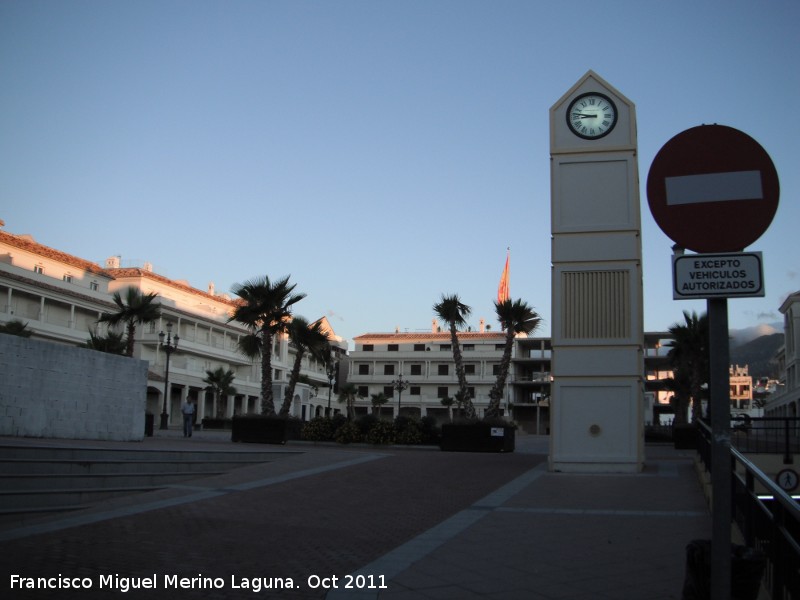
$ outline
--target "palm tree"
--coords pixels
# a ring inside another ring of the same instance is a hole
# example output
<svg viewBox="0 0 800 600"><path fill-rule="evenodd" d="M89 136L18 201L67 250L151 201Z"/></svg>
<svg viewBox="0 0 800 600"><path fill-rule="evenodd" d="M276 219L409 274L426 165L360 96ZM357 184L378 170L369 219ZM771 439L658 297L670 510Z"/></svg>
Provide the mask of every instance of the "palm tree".
<svg viewBox="0 0 800 600"><path fill-rule="evenodd" d="M136 287L130 286L121 291L113 292L112 299L118 308L116 312L103 314L98 321L113 326L124 323L127 330L126 349L125 354L133 357L135 332L137 324L143 324L153 322L159 319L161 315L161 305L156 300L158 294L154 292L145 294Z"/></svg>
<svg viewBox="0 0 800 600"><path fill-rule="evenodd" d="M466 325L466 320L472 308L461 302L457 294L447 296L443 294L440 301L433 306L434 313L449 325L451 340L451 345L459 387L459 391L464 400L464 404L467 418L475 418L475 409L470 396L463 364L463 359L457 334L459 329Z"/></svg>
<svg viewBox="0 0 800 600"><path fill-rule="evenodd" d="M0 324L0 333L4 333L21 337L31 337L32 331L27 329L27 324L18 319L14 319L4 324Z"/></svg>
<svg viewBox="0 0 800 600"><path fill-rule="evenodd" d="M89 333L90 339L84 343L83 347L99 351L113 354L124 355L126 351L126 344L122 334L108 331L106 336L96 335L90 329Z"/></svg>
<svg viewBox="0 0 800 600"><path fill-rule="evenodd" d="M325 355L330 356L330 348L327 335L321 330L322 325L320 321L310 324L304 317L293 317L287 328L291 340L295 348L296 354L288 385L285 391L283 402L280 411L280 416L288 416L296 385L299 378L303 355L308 353L322 361Z"/></svg>
<svg viewBox="0 0 800 600"><path fill-rule="evenodd" d="M230 369L226 369L219 367L214 370L206 370L206 376L202 381L208 384L207 390L212 391L214 398L214 413L217 418L223 417L223 411L221 401L222 396L236 395L237 389L232 385L235 378L235 373Z"/></svg>
<svg viewBox="0 0 800 600"><path fill-rule="evenodd" d="M370 394L373 412L373 415L378 415L381 406L387 403L389 399L383 392Z"/></svg>
<svg viewBox="0 0 800 600"><path fill-rule="evenodd" d="M274 337L285 331L291 316L292 306L304 298L306 294L292 294L296 284L289 284L289 276L271 282L267 275L259 278L234 285L231 291L241 298L229 321L237 320L247 326L251 332L250 336L245 336L240 342L240 349L249 356L261 355L261 408L263 414L274 415L275 411L272 385L273 381L271 360Z"/></svg>
<svg viewBox="0 0 800 600"><path fill-rule="evenodd" d="M699 316L694 312L683 311L684 324L675 324L668 330L674 339L667 344L670 348L668 356L674 374L671 384L674 392L675 414L675 424L682 424L686 423L686 409L690 401L692 406L692 421L698 420L701 416L703 385L709 382L709 332L707 315Z"/></svg>
<svg viewBox="0 0 800 600"><path fill-rule="evenodd" d="M514 300L508 299L502 302L494 302L498 320L506 333L506 339L497 378L490 392L490 401L485 416L490 418L499 416L500 402L502 398L505 382L508 376L514 340L515 336L520 333L530 334L538 328L542 319L527 303L520 299Z"/></svg>
<svg viewBox="0 0 800 600"><path fill-rule="evenodd" d="M357 386L353 383L348 383L340 387L338 399L340 403L344 402L346 405L347 416L348 420L352 419L354 410L354 404L359 395Z"/></svg>

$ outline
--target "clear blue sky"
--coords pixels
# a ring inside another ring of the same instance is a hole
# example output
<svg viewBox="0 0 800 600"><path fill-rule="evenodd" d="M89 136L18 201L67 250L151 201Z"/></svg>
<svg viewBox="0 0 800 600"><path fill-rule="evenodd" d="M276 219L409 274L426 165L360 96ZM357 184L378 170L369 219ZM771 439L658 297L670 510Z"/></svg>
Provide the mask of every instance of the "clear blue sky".
<svg viewBox="0 0 800 600"><path fill-rule="evenodd" d="M327 314L336 332L348 339L365 332L429 329L433 305L443 293L458 293L473 309L473 326L481 316L493 323L493 304L507 249L511 247L511 295L530 302L547 321L539 334L550 335L550 198L548 109L591 68L637 105L643 230L646 330L660 330L682 320L682 310L705 310L704 301L672 301L669 241L650 216L644 187L652 158L664 143L681 131L708 122L739 128L766 147L777 167L782 191L778 213L768 232L748 249L764 252L767 297L729 301L732 330L779 322L778 307L788 293L800 290L800 206L800 120L792 116L800 98L799 1L665 2L421 1L67 1L5 0L0 3L0 216L10 233L30 233L39 242L99 263L109 256L153 264L156 272L203 289L213 280L219 292L258 275L290 276L308 296L296 310L311 320Z"/></svg>

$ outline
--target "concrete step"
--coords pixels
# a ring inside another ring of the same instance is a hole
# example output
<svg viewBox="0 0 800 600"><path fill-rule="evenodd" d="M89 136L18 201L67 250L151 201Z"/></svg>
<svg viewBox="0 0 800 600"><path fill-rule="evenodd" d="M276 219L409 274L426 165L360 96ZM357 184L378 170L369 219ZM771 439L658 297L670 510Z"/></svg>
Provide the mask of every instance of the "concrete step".
<svg viewBox="0 0 800 600"><path fill-rule="evenodd" d="M144 460L148 461L159 460L186 460L192 458L196 460L203 460L268 461L285 454L291 454L291 451L264 451L254 450L250 451L234 450L172 450L137 448L117 448L54 446L17 446L6 444L0 444L0 459L46 459L95 461L100 460Z"/></svg>
<svg viewBox="0 0 800 600"><path fill-rule="evenodd" d="M26 513L32 510L50 510L54 507L61 507L62 511L68 507L91 506L100 501L119 496L156 490L165 486L151 485L137 485L132 486L74 489L17 490L0 492L0 509L6 513Z"/></svg>
<svg viewBox="0 0 800 600"><path fill-rule="evenodd" d="M182 473L201 472L210 470L225 471L242 466L267 462L262 457L248 457L244 458L220 456L198 458L193 455L187 455L186 459L164 459L153 457L145 457L111 460L87 457L79 459L69 458L64 459L54 458L0 458L0 473L7 474L77 475L158 472Z"/></svg>
<svg viewBox="0 0 800 600"><path fill-rule="evenodd" d="M203 471L162 471L126 473L70 474L20 474L0 475L0 498L8 492L29 491L95 489L127 487L156 486L162 486L181 481L222 474L226 470L207 470Z"/></svg>
<svg viewBox="0 0 800 600"><path fill-rule="evenodd" d="M105 499L154 490L200 478L216 475L245 466L273 461L291 453L284 452L249 450L198 450L192 449L170 450L135 448L114 448L44 444L40 445L24 445L0 444L0 522L24 521L45 514L89 507Z"/></svg>

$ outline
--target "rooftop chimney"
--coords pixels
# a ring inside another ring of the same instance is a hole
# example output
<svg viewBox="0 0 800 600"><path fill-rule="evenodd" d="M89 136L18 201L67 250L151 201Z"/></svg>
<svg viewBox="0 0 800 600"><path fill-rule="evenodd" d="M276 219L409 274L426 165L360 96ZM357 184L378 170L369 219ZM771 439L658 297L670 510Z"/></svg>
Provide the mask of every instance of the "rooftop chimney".
<svg viewBox="0 0 800 600"><path fill-rule="evenodd" d="M483 318L481 318L479 324L479 331L480 333L484 333L485 331L485 319Z"/></svg>

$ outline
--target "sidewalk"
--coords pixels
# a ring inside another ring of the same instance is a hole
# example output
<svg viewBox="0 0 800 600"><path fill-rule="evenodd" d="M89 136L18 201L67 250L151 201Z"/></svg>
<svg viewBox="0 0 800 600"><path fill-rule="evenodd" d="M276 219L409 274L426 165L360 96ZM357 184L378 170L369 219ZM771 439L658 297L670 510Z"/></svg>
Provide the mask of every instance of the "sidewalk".
<svg viewBox="0 0 800 600"><path fill-rule="evenodd" d="M132 589L125 595L134 598L163 598L165 588L175 598L379 598L388 600L425 598L552 599L677 599L681 597L686 545L693 539L710 537L711 521L689 453L662 446L648 446L646 471L636 475L577 475L546 472L547 438L519 435L514 454L443 453L435 449L360 447L290 443L282 447L230 443L223 432L198 432L190 441L170 430L139 444L141 448L274 449L276 460L158 491L108 502L94 508L0 532L3 596L18 598L104 598L130 584L155 585L156 589ZM24 577L82 578L88 589L9 589L12 575ZM111 443L0 439L1 443L115 445ZM373 589L344 589L349 584Z"/></svg>

